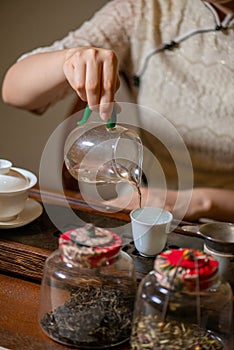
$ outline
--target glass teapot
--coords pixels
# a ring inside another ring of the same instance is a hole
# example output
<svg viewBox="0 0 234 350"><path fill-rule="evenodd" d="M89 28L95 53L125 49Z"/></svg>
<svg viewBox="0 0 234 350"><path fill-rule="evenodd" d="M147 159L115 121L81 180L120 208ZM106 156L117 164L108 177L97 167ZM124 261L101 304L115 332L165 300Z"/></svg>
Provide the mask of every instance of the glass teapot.
<svg viewBox="0 0 234 350"><path fill-rule="evenodd" d="M77 123L78 125L68 136L65 143L64 152L64 158L65 164L69 172L76 180L91 184L116 184L123 181L132 184L137 188L141 182L143 153L143 148L141 140L136 132L116 124L116 111L114 106L110 120L105 124L102 122L93 122L86 123L91 113L88 104L82 119Z"/></svg>

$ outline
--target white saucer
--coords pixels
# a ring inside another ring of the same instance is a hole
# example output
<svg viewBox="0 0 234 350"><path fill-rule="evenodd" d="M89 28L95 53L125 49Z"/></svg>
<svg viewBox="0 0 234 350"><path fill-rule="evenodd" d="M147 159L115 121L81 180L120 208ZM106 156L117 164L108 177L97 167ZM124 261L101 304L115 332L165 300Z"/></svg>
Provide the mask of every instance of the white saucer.
<svg viewBox="0 0 234 350"><path fill-rule="evenodd" d="M31 222L37 218L42 214L43 210L42 205L38 202L33 199L29 198L28 198L26 202L26 204L24 210L14 219L6 222L0 221L0 228L4 229L20 227L25 225Z"/></svg>

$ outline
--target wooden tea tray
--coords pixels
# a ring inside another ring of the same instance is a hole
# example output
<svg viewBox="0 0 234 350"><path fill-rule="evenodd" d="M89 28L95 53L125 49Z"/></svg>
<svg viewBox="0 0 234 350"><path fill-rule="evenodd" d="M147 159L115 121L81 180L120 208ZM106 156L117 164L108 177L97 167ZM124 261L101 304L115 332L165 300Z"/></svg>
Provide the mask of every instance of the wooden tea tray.
<svg viewBox="0 0 234 350"><path fill-rule="evenodd" d="M127 227L126 237L123 237L123 249L133 257L135 264L138 279L141 279L142 275L148 273L152 269L154 259L141 257L135 249L131 236L130 220L128 211L123 211L115 213L103 213L100 206L100 211L92 208L83 201L81 196L78 192L66 191L66 199L62 196L58 194L50 192L43 192L43 202L50 208L56 211L56 215L61 216L62 230L59 230L51 221L44 207L42 215L31 223L21 227L9 229L0 229L0 271L16 275L37 281L41 280L45 260L58 246L58 238L61 232L64 232L73 227L71 222L66 219L67 210L66 206L68 202L69 205L80 218L86 222L90 222L97 226L106 228L123 226L129 224ZM202 249L202 240L195 237L193 233L185 232L178 227L169 236L168 243L168 247L193 247L197 249ZM35 187L30 193L30 198L42 202L40 191Z"/></svg>

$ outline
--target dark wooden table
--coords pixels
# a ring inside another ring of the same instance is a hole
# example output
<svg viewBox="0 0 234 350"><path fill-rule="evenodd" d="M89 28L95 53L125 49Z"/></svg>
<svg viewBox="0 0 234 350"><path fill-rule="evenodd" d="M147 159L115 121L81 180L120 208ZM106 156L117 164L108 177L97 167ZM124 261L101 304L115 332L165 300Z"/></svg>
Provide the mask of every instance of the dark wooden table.
<svg viewBox="0 0 234 350"><path fill-rule="evenodd" d="M22 227L11 229L0 229L0 346L13 350L45 350L72 349L59 344L53 341L44 334L39 326L37 318L39 305L40 289L40 284L45 260L52 251L58 248L58 237L61 232L51 221L45 209L44 208L42 215L33 222ZM130 254L134 260L138 281L147 273L152 269L154 259L141 257L135 249L131 237L129 230L130 225L128 225L130 221L128 212L108 213L93 209L83 202L79 194L68 191L66 193L66 200L74 211L80 217L86 222L91 222L100 227L117 227L126 225L128 228L123 236L123 250ZM185 232L178 227L169 236L167 247L193 247L197 249L202 249L203 243L201 239L196 237L191 233ZM64 198L57 194L47 192L43 198L47 208L55 209L58 216L61 211L61 223L64 232L72 226L72 222L67 222L65 203ZM31 198L41 201L40 193L37 189L33 189L30 194ZM126 350L131 348L128 343L115 348L117 350Z"/></svg>

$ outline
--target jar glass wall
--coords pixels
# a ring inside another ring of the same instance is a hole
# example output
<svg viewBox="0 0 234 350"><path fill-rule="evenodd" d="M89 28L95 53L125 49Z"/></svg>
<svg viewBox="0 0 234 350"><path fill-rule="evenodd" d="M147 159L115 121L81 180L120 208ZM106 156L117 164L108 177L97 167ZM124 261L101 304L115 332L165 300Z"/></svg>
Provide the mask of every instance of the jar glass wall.
<svg viewBox="0 0 234 350"><path fill-rule="evenodd" d="M73 264L73 261L64 261L60 250L56 250L46 261L41 287L41 298L39 316L39 323L45 333L54 340L67 345L90 349L95 348L109 348L126 341L130 338L133 311L136 292L136 282L134 265L132 259L127 253L120 251L97 266L85 266Z"/></svg>
<svg viewBox="0 0 234 350"><path fill-rule="evenodd" d="M194 288L185 289L177 284L175 288L166 284L157 271L153 270L143 279L139 285L135 307L131 341L131 347L135 350L145 349L150 350L175 350L179 349L190 350L222 350L231 350L233 345L232 303L233 297L231 288L229 284L219 280L217 271L208 279L204 280L198 287L195 282Z"/></svg>

